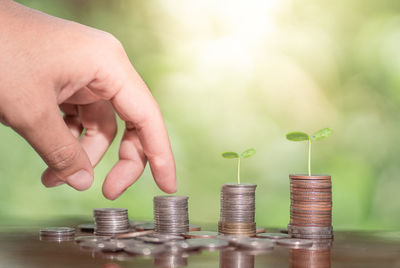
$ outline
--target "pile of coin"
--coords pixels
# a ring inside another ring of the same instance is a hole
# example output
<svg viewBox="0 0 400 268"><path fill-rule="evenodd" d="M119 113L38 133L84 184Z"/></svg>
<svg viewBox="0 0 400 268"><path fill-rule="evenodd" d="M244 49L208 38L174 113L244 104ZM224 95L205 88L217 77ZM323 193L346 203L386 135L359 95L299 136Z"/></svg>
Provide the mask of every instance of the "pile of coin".
<svg viewBox="0 0 400 268"><path fill-rule="evenodd" d="M121 208L97 208L99 209L94 209L93 213L95 225L94 233L97 235L106 236L113 236L111 235L126 233L130 231L130 225L128 217L128 213L127 209Z"/></svg>
<svg viewBox="0 0 400 268"><path fill-rule="evenodd" d="M153 200L154 204L154 227L155 232L159 233L174 234L181 234L185 233L189 231L188 203L188 196L155 196Z"/></svg>
<svg viewBox="0 0 400 268"><path fill-rule="evenodd" d="M235 184L232 183L228 184L223 184L221 191L221 197L220 220L218 224L219 229L219 233L229 235L253 236L256 234L255 211L255 192L257 185L253 184Z"/></svg>
<svg viewBox="0 0 400 268"><path fill-rule="evenodd" d="M48 227L40 230L40 239L44 241L60 241L58 242L65 241L69 241L73 239L75 234L75 230L74 228L66 227Z"/></svg>
<svg viewBox="0 0 400 268"><path fill-rule="evenodd" d="M291 201L290 212L290 223L288 226L288 231L291 236L296 238L315 239L328 239L333 237L332 218L332 192L331 177L327 175L315 175L311 176L303 175L290 175L290 197Z"/></svg>

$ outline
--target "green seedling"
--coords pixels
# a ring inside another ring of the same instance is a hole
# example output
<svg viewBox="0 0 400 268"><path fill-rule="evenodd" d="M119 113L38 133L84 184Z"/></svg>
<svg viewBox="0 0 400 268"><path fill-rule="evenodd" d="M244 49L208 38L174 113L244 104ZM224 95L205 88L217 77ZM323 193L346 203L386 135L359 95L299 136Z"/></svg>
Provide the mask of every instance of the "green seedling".
<svg viewBox="0 0 400 268"><path fill-rule="evenodd" d="M311 176L311 146L313 141L319 141L324 139L328 137L333 133L332 129L328 128L324 128L316 132L311 136L303 132L291 132L286 134L286 138L291 141L308 141L308 175Z"/></svg>
<svg viewBox="0 0 400 268"><path fill-rule="evenodd" d="M252 148L246 150L240 154L239 154L235 152L226 152L222 153L222 157L226 158L227 159L238 159L237 178L238 184L240 184L240 165L241 159L246 158L248 158L252 156L256 153L256 150Z"/></svg>

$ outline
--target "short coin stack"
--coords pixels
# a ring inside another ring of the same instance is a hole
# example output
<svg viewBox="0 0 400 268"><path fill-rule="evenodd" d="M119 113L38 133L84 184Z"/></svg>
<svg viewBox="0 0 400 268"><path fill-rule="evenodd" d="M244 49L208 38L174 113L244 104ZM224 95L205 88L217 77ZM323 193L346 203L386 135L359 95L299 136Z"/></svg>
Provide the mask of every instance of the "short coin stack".
<svg viewBox="0 0 400 268"><path fill-rule="evenodd" d="M312 239L328 239L333 237L332 218L332 194L331 177L327 175L315 175L311 176L303 175L290 175L290 196L291 200L290 215L290 223L288 227L289 234L293 237L297 238Z"/></svg>
<svg viewBox="0 0 400 268"><path fill-rule="evenodd" d="M155 196L153 200L154 204L154 216L155 232L159 233L172 234L181 234L185 233L189 231L188 204L188 196Z"/></svg>
<svg viewBox="0 0 400 268"><path fill-rule="evenodd" d="M119 208L98 208L93 211L95 225L94 234L104 236L110 236L118 234L126 233L130 231L130 225L128 217L128 213L127 209Z"/></svg>
<svg viewBox="0 0 400 268"><path fill-rule="evenodd" d="M68 241L73 239L75 234L75 230L74 228L66 227L48 227L40 230L40 238L41 240L50 241Z"/></svg>
<svg viewBox="0 0 400 268"><path fill-rule="evenodd" d="M255 213L255 192L257 185L253 184L235 184L232 183L228 184L223 184L221 191L221 201L220 220L218 225L219 229L219 233L227 235L255 236L256 232Z"/></svg>

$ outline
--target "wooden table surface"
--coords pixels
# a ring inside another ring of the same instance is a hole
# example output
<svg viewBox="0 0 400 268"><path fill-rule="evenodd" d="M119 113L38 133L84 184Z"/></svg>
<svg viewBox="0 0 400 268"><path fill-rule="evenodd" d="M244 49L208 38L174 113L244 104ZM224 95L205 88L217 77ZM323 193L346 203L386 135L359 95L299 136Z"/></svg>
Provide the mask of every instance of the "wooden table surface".
<svg viewBox="0 0 400 268"><path fill-rule="evenodd" d="M186 256L166 254L154 257L131 256L124 253L111 253L93 252L81 249L74 241L64 242L48 242L39 240L39 231L41 227L56 226L74 226L84 222L77 220L66 220L62 221L44 222L9 224L0 226L0 267L105 267L109 268L130 267L225 267L231 268L266 267L278 268L283 267L350 267L375 268L400 267L400 232L378 231L335 231L335 238L331 246L327 245L309 249L292 249L276 246L272 251L261 254L257 254L231 249L211 252L209 251L195 252ZM215 229L217 227L210 224L205 230ZM268 231L278 231L270 229Z"/></svg>

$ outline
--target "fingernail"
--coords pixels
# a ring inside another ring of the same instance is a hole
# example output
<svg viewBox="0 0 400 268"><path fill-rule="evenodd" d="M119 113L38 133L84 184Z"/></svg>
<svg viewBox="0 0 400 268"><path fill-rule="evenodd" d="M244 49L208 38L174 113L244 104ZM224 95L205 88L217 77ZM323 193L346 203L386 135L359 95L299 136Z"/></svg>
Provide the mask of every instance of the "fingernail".
<svg viewBox="0 0 400 268"><path fill-rule="evenodd" d="M85 170L81 170L66 178L67 183L72 187L80 191L88 189L91 185L93 180L92 176Z"/></svg>

